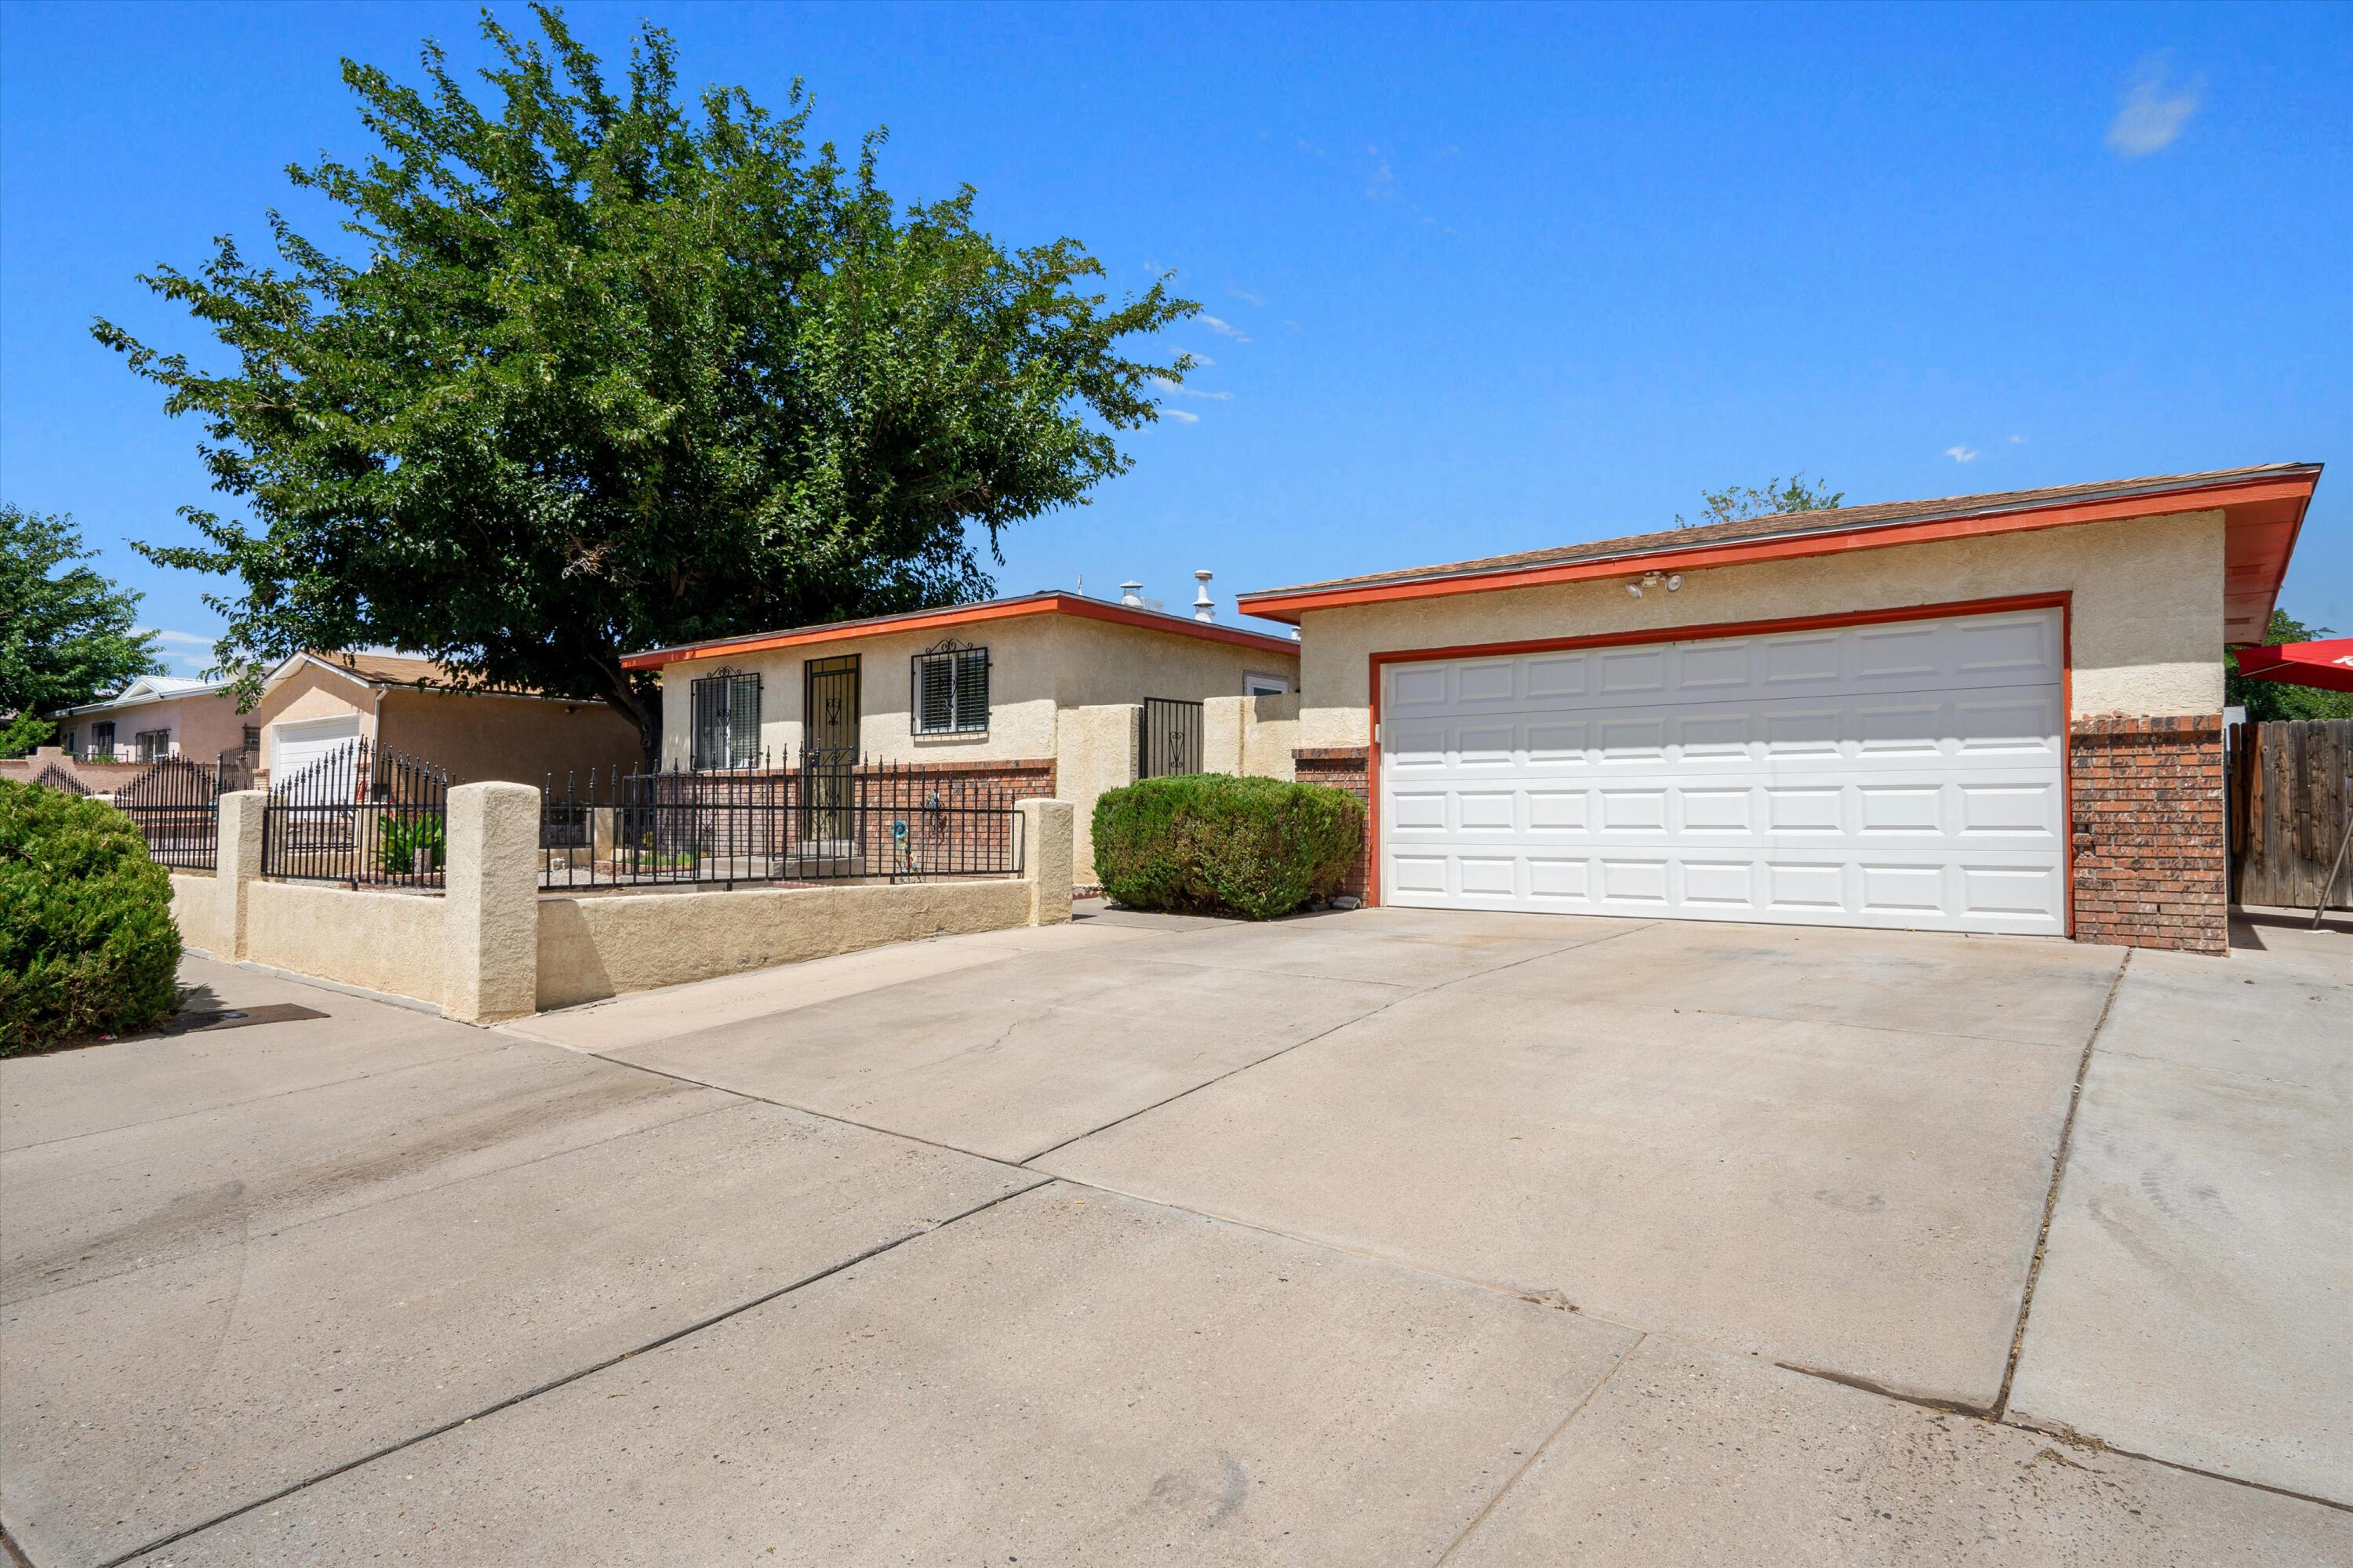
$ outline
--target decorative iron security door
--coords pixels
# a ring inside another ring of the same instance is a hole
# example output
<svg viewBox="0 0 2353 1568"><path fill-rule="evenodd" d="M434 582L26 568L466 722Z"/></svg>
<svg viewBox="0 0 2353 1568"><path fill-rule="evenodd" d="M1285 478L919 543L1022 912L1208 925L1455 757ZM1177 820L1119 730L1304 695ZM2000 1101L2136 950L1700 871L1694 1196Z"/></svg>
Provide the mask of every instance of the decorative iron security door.
<svg viewBox="0 0 2353 1568"><path fill-rule="evenodd" d="M1148 698L1143 703L1140 777L1152 778L1198 773L1202 770L1203 704L1197 700Z"/></svg>
<svg viewBox="0 0 2353 1568"><path fill-rule="evenodd" d="M848 844L855 833L853 771L859 759L861 698L860 656L853 654L808 661L805 665L803 768L805 814L801 835L805 842Z"/></svg>

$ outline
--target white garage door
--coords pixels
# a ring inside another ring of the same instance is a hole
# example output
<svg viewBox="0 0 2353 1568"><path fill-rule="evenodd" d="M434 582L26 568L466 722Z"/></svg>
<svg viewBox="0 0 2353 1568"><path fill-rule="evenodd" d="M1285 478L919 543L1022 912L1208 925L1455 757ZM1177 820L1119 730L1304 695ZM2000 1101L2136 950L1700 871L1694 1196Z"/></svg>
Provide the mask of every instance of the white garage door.
<svg viewBox="0 0 2353 1568"><path fill-rule="evenodd" d="M1396 905L2056 935L2066 929L2062 627L2055 609L1385 666L1380 735L1381 899Z"/></svg>
<svg viewBox="0 0 2353 1568"><path fill-rule="evenodd" d="M356 744L359 735L359 718L356 715L344 717L280 723L271 726L270 778L273 784L282 782L332 753Z"/></svg>

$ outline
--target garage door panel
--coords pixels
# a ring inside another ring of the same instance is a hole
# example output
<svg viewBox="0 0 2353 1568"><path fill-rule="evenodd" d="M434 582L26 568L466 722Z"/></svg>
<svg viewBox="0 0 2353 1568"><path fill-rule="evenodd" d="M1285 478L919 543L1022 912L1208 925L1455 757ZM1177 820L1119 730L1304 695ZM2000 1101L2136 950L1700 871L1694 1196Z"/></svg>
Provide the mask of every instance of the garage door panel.
<svg viewBox="0 0 2353 1568"><path fill-rule="evenodd" d="M1389 896L1401 903L2052 933L2063 931L2065 830L2058 624L2054 612L1473 661L1475 681L1392 665L1384 690L1382 827ZM1410 687L1434 706L1401 714L1395 699Z"/></svg>

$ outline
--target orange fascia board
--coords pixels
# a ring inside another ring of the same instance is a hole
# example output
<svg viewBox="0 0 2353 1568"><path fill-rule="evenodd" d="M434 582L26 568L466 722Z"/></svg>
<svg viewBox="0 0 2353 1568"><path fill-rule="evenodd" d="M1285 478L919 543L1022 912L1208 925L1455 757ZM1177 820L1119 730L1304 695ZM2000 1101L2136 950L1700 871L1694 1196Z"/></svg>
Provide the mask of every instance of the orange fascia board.
<svg viewBox="0 0 2353 1568"><path fill-rule="evenodd" d="M1964 517L1896 523L1856 529L1649 551L1567 563L1356 586L1242 596L1237 606L1244 613L1293 624L1307 611L1662 572L1686 571L2192 511L2223 509L2227 526L2242 509L2265 512L2286 503L2299 522L2316 483L2315 475L2300 475L2153 494L2148 493ZM2295 528L2273 531L2281 537L2262 566L2274 595L2293 548Z"/></svg>
<svg viewBox="0 0 2353 1568"><path fill-rule="evenodd" d="M1299 645L1285 639L1209 622L1192 621L1071 594L1055 593L978 605L964 606L660 649L625 656L620 662L625 670L649 670L687 661L721 658L884 635L971 626L991 621L1044 614L1065 614L1174 635L1198 637L1296 659Z"/></svg>

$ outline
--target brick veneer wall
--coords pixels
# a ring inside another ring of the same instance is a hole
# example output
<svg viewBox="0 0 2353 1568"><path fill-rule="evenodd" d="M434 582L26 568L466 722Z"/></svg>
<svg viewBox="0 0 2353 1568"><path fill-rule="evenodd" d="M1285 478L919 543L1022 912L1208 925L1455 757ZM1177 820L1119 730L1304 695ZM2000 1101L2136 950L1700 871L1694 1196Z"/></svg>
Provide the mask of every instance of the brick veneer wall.
<svg viewBox="0 0 2353 1568"><path fill-rule="evenodd" d="M2148 718L2101 717L2076 721L2071 730L2070 765L2074 936L2080 941L2221 954L2228 950L2227 831L2224 813L2222 724L2219 715Z"/></svg>
<svg viewBox="0 0 2353 1568"><path fill-rule="evenodd" d="M1366 841L1342 890L1362 899L1367 891L1372 832L1369 794L1369 747L1311 747L1293 750L1294 776L1297 782L1320 784L1345 789L1366 804Z"/></svg>

